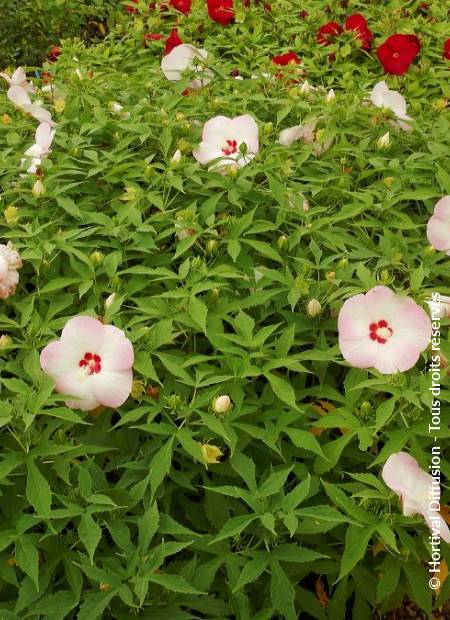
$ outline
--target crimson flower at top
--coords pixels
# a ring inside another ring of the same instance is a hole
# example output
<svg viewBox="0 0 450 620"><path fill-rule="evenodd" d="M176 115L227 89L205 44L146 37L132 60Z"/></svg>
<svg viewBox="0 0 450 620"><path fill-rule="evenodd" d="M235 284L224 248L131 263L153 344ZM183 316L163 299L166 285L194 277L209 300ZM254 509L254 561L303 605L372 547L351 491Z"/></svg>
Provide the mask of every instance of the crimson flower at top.
<svg viewBox="0 0 450 620"><path fill-rule="evenodd" d="M48 57L48 61L51 62L55 62L60 55L61 53L61 48L57 46L53 46L50 51Z"/></svg>
<svg viewBox="0 0 450 620"><path fill-rule="evenodd" d="M410 65L417 56L420 51L421 47L420 41L416 35L393 34L382 44L376 50L377 56L386 73L397 75L402 75L407 72Z"/></svg>
<svg viewBox="0 0 450 620"><path fill-rule="evenodd" d="M327 46L331 44L336 36L338 36L345 31L353 31L360 42L362 49L369 50L373 39L373 35L369 28L366 20L363 15L356 13L347 18L342 29L341 25L338 22L332 21L325 24L320 28L317 34L316 39L319 44Z"/></svg>
<svg viewBox="0 0 450 620"><path fill-rule="evenodd" d="M235 16L233 5L233 0L207 0L207 7L210 18L224 26L228 25L234 20Z"/></svg>

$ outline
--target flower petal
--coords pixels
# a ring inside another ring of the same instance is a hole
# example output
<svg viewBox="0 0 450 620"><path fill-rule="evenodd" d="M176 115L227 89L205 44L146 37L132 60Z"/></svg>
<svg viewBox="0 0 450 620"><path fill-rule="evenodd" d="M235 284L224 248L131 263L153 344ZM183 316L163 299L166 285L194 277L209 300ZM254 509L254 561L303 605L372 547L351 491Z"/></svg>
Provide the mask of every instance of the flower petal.
<svg viewBox="0 0 450 620"><path fill-rule="evenodd" d="M116 372L102 370L101 372L92 376L93 391L96 398L102 405L115 408L121 406L127 399L131 391L133 376L132 369Z"/></svg>

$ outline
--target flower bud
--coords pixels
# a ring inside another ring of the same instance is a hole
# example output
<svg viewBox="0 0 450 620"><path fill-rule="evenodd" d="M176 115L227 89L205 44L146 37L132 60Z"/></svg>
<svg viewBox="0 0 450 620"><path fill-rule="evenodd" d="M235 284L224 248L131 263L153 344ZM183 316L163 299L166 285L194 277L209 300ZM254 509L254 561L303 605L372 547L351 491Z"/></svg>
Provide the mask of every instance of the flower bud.
<svg viewBox="0 0 450 620"><path fill-rule="evenodd" d="M212 401L212 407L214 412L218 414L224 414L228 412L232 407L231 398L227 395L220 395Z"/></svg>
<svg viewBox="0 0 450 620"><path fill-rule="evenodd" d="M203 459L205 464L215 464L220 463L220 460L224 453L216 446L204 443L206 444L201 444L201 448Z"/></svg>
<svg viewBox="0 0 450 620"><path fill-rule="evenodd" d="M182 112L177 112L175 117L178 122L182 122L180 121L184 120L185 116Z"/></svg>
<svg viewBox="0 0 450 620"><path fill-rule="evenodd" d="M387 132L377 140L377 148L380 150L387 149L390 145L390 136L389 132Z"/></svg>
<svg viewBox="0 0 450 620"><path fill-rule="evenodd" d="M32 192L35 197L38 197L45 194L46 192L45 186L43 184L39 178L34 184L32 190Z"/></svg>
<svg viewBox="0 0 450 620"><path fill-rule="evenodd" d="M289 238L286 235L282 234L284 235L280 235L277 241L277 245L280 250L284 249L288 246L289 242Z"/></svg>
<svg viewBox="0 0 450 620"><path fill-rule="evenodd" d="M120 113L123 109L123 106L119 103L116 101L110 101L108 104L108 108L111 113L116 114Z"/></svg>
<svg viewBox="0 0 450 620"><path fill-rule="evenodd" d="M177 149L171 159L171 162L175 164L179 162L181 160L182 156L180 149Z"/></svg>
<svg viewBox="0 0 450 620"><path fill-rule="evenodd" d="M187 151L191 148L191 143L190 145L189 141L184 138L181 138L177 143L177 149L178 149L183 153Z"/></svg>
<svg viewBox="0 0 450 620"><path fill-rule="evenodd" d="M305 212L309 211L310 207L309 203L307 199L305 199L304 198L302 207L304 212Z"/></svg>
<svg viewBox="0 0 450 620"><path fill-rule="evenodd" d="M427 256L435 254L436 250L433 245L427 245L423 251L424 256Z"/></svg>
<svg viewBox="0 0 450 620"><path fill-rule="evenodd" d="M99 251L95 251L90 254L89 258L91 262L94 266L98 266L101 265L104 259L104 254Z"/></svg>
<svg viewBox="0 0 450 620"><path fill-rule="evenodd" d="M373 412L373 408L372 404L368 401L364 401L361 405L360 410L363 417L367 417L368 416Z"/></svg>
<svg viewBox="0 0 450 620"><path fill-rule="evenodd" d="M300 93L303 95L307 95L312 91L311 86L308 81L306 79L300 88Z"/></svg>
<svg viewBox="0 0 450 620"><path fill-rule="evenodd" d="M207 254L212 255L216 253L217 253L218 247L218 241L215 239L209 239L206 245L206 250Z"/></svg>
<svg viewBox="0 0 450 620"><path fill-rule="evenodd" d="M395 180L394 177L385 177L383 180L383 182L386 186L390 188Z"/></svg>
<svg viewBox="0 0 450 620"><path fill-rule="evenodd" d="M116 293L112 293L112 294L108 296L104 303L105 309L109 309L114 302L114 301L116 297Z"/></svg>
<svg viewBox="0 0 450 620"><path fill-rule="evenodd" d="M330 103L334 101L336 97L335 93L333 89L330 89L327 94L325 98L325 99L327 103Z"/></svg>
<svg viewBox="0 0 450 620"><path fill-rule="evenodd" d="M331 283L335 281L336 277L336 276L335 272L331 271L326 273L326 277L327 281Z"/></svg>
<svg viewBox="0 0 450 620"><path fill-rule="evenodd" d="M239 168L238 165L234 164L230 164L232 165L227 166L227 175L231 177L231 178L235 178L237 176Z"/></svg>
<svg viewBox="0 0 450 620"><path fill-rule="evenodd" d="M392 281L392 277L390 273L387 269L383 269L380 274L380 281L384 284L388 284Z"/></svg>
<svg viewBox="0 0 450 620"><path fill-rule="evenodd" d="M4 216L7 223L8 224L16 224L19 220L19 210L18 208L13 206L8 206L4 211Z"/></svg>
<svg viewBox="0 0 450 620"><path fill-rule="evenodd" d="M2 122L3 124L7 124L11 123L11 118L8 114L4 113L2 117Z"/></svg>
<svg viewBox="0 0 450 620"><path fill-rule="evenodd" d="M0 350L6 349L7 348L11 345L12 341L12 340L9 335L5 334L2 334L0 337Z"/></svg>
<svg viewBox="0 0 450 620"><path fill-rule="evenodd" d="M263 131L264 135L268 136L272 134L273 132L273 123L271 122L266 122L263 127Z"/></svg>
<svg viewBox="0 0 450 620"><path fill-rule="evenodd" d="M343 258L341 259L340 259L337 265L339 269L340 268L345 269L348 265L349 262L347 258Z"/></svg>
<svg viewBox="0 0 450 620"><path fill-rule="evenodd" d="M322 308L320 302L316 299L312 299L308 302L307 307L307 312L308 316L312 317L312 318L316 316L321 312Z"/></svg>

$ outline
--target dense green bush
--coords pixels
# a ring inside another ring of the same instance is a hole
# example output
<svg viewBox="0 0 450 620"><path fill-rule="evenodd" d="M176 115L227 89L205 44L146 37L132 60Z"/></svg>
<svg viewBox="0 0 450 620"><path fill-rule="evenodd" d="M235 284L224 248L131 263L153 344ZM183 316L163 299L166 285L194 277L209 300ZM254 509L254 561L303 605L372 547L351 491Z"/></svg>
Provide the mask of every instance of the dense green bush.
<svg viewBox="0 0 450 620"><path fill-rule="evenodd" d="M338 8L330 18L323 1L311 2L309 19L299 19L297 1L279 0L269 13L262 4L238 11L236 23L226 29L208 20L202 3L195 4L189 17L178 17L180 38L207 50L214 77L208 86L185 95L189 79L169 83L159 69L164 40L143 43L144 32L170 34L176 13L121 15L117 30L95 48L68 42L51 69L57 91L38 95L57 123L52 152L42 165L41 190L36 192L36 177L20 168L22 154L32 143L37 123L14 108L1 91L0 156L3 242L13 241L24 262L16 295L1 302L0 417L2 452L0 463L0 617L6 620L75 618L79 620L148 618L153 620L302 618L370 620L373 608L382 612L399 606L407 593L427 614L450 598L449 579L436 599L428 585L428 531L421 517L403 517L399 500L380 479L381 467L391 453L407 449L427 468L432 438L427 434L431 399L425 353L411 371L390 376L348 367L337 345L337 315L345 299L383 283L423 304L433 289L449 295L449 258L429 247L425 227L437 200L450 192L449 160L448 67L441 54L445 28L445 7L436 2L431 21L415 10L405 17L398 2L351 3L364 8L378 44L394 31L417 32L423 41L420 58L403 77L387 77L390 86L405 95L415 127L411 134L391 127L389 113L365 104L374 85L385 77L375 55L359 51L350 37L345 47L319 47L315 38L319 26L334 17L341 23L350 10ZM95 316L124 330L135 347L133 394L122 408L87 413L69 409L39 366L39 352L60 333L68 319L81 313ZM248 166L224 176L199 165L192 155L205 121L218 114L234 116L251 113L260 128L260 153ZM312 145L298 142L287 148L277 143L280 129L317 119L319 144L332 143L319 158ZM441 443L443 475L449 478L448 375L443 374ZM295 48L314 92L304 93L299 69L273 67L271 56ZM212 402L220 394L229 395L234 406L221 416L213 411ZM442 320L442 353L450 359L449 320ZM206 465L204 445L220 450L219 463ZM390 131L390 146L380 149L378 140ZM442 557L450 561L449 547L442 543ZM230 78L237 68L245 80ZM177 149L182 153L181 161L171 161ZM442 502L449 503L450 493L445 487Z"/></svg>
<svg viewBox="0 0 450 620"><path fill-rule="evenodd" d="M22 0L18 1L0 0L1 37L0 44L0 67L24 65L33 66L39 66L46 57L52 46L58 45L62 38L75 37L82 37L86 40L97 39L105 34L108 21L111 17L112 9L118 3L114 0Z"/></svg>

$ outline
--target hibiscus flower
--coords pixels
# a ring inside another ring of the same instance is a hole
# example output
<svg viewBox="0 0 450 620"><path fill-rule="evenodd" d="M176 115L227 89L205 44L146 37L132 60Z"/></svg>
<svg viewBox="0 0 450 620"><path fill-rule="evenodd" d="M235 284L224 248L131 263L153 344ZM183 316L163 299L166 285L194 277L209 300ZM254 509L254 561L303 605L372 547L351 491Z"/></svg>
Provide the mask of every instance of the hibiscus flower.
<svg viewBox="0 0 450 620"><path fill-rule="evenodd" d="M427 225L427 236L429 241L437 250L446 252L446 254L450 256L450 196L447 196L440 199L435 206L434 213L430 218Z"/></svg>
<svg viewBox="0 0 450 620"><path fill-rule="evenodd" d="M33 85L27 81L26 75L24 70L21 66L14 71L11 77L5 73L0 72L0 76L4 78L8 83L10 87L15 86L20 88L28 92L34 93L35 89Z"/></svg>
<svg viewBox="0 0 450 620"><path fill-rule="evenodd" d="M339 35L343 32L342 28L339 23L332 21L321 26L316 36L317 43L327 46L333 43L335 37Z"/></svg>
<svg viewBox="0 0 450 620"><path fill-rule="evenodd" d="M203 165L207 165L219 160L208 168L224 172L230 165L245 166L255 157L259 150L259 132L257 123L251 115L246 114L233 118L222 116L216 116L205 123L202 134L202 140L197 148L192 151L196 160Z"/></svg>
<svg viewBox="0 0 450 620"><path fill-rule="evenodd" d="M224 26L228 25L234 20L235 16L233 5L233 0L207 0L207 7L210 18Z"/></svg>
<svg viewBox="0 0 450 620"><path fill-rule="evenodd" d="M382 44L376 50L377 56L386 73L397 75L402 75L407 72L410 65L417 56L420 51L421 46L418 37L414 35L396 34L391 36Z"/></svg>
<svg viewBox="0 0 450 620"><path fill-rule="evenodd" d="M374 368L383 374L389 374L410 369L415 365L422 351L426 349L430 341L431 333L431 322L426 312L411 299L397 294L385 286L376 286L367 293L356 295L346 300L340 311L338 319L339 345L342 355L355 368Z"/></svg>
<svg viewBox="0 0 450 620"><path fill-rule="evenodd" d="M435 484L431 475L420 468L419 464L412 456L405 452L399 452L391 455L387 460L382 471L382 477L387 486L401 498L404 516L422 515L431 531L437 531L443 540L450 543L450 530L439 512L440 487ZM431 488L434 492L431 498Z"/></svg>
<svg viewBox="0 0 450 620"><path fill-rule="evenodd" d="M7 92L8 99L17 107L37 120L41 123L46 123L53 126L54 124L51 118L51 114L40 105L32 103L28 94L27 90L19 86L11 85Z"/></svg>
<svg viewBox="0 0 450 620"><path fill-rule="evenodd" d="M366 50L370 50L371 44L373 37L373 33L369 30L368 26L367 21L361 14L356 13L347 18L344 25L344 30L349 31L353 31L356 37L361 43L361 47Z"/></svg>
<svg viewBox="0 0 450 620"><path fill-rule="evenodd" d="M297 65L301 63L300 59L296 53L292 51L290 51L283 54L272 57L272 63L281 66L293 65Z"/></svg>
<svg viewBox="0 0 450 620"><path fill-rule="evenodd" d="M168 80L173 81L180 81L183 77L184 71L192 71L200 76L191 79L187 89L198 89L207 84L211 81L213 74L211 70L201 68L206 60L208 55L205 50L195 48L194 46L187 44L179 44L161 59L161 69Z"/></svg>
<svg viewBox="0 0 450 620"><path fill-rule="evenodd" d="M68 321L62 331L60 340L49 343L40 354L40 361L43 371L54 379L57 391L75 398L66 402L67 407L89 411L101 405L109 407L120 407L127 399L131 390L133 377L132 370L134 359L133 347L123 331L111 325L105 325L98 320L87 316L76 316Z"/></svg>
<svg viewBox="0 0 450 620"><path fill-rule="evenodd" d="M392 122L391 124L406 131L412 131L412 126L407 122L414 120L406 114L407 110L407 104L405 98L398 92L389 88L385 81L381 81L374 86L371 95L371 100L372 104L379 108L385 108L391 110L396 116L397 120Z"/></svg>

